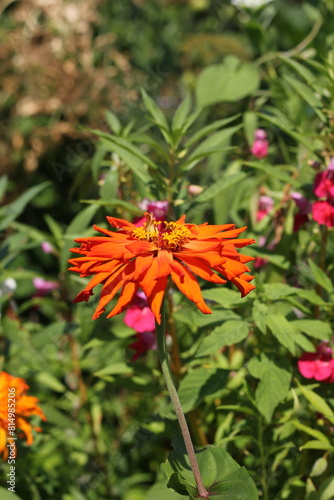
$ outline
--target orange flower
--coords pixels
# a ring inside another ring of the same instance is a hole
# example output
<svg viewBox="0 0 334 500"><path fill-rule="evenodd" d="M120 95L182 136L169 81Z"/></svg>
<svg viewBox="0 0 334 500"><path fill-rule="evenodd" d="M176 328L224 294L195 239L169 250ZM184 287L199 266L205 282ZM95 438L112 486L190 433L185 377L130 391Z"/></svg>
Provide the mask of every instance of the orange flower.
<svg viewBox="0 0 334 500"><path fill-rule="evenodd" d="M40 428L33 426L28 422L27 417L34 415L38 416L43 420L47 419L38 405L38 398L26 395L29 387L22 378L12 376L6 372L0 372L0 451L3 455L5 461L8 456L8 445L10 442L15 443L15 441L11 441L12 433L12 428L22 431L26 439L28 445L32 444L33 440L32 429L36 431L41 432Z"/></svg>
<svg viewBox="0 0 334 500"><path fill-rule="evenodd" d="M250 283L254 276L243 274L249 270L245 263L254 259L237 253L236 249L255 242L250 239L236 239L246 228L235 229L234 224L218 225L198 225L185 223L185 215L175 222L157 222L151 214L146 213L146 221L140 228L122 219L107 217L108 222L119 231L111 231L94 226L96 230L104 234L104 237L79 238L74 241L81 244L80 248L74 248L70 250L83 256L69 261L73 266L70 270L77 272L82 276L94 276L84 290L77 295L74 302L88 301L94 287L99 284L103 284L99 302L92 319L97 319L120 289L121 293L117 303L107 317L115 316L125 310L131 302L140 287L146 295L149 305L159 325L161 321L160 309L169 276L182 293L197 305L202 312L207 314L212 312L204 301L195 275L214 283L223 284L227 282L220 274L236 285L244 296L256 287Z"/></svg>

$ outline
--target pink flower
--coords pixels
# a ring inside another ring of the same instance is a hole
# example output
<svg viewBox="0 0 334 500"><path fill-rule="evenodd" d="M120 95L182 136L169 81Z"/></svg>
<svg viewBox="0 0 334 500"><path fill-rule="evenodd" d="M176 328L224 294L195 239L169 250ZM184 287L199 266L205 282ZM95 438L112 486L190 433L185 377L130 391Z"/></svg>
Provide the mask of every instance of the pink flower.
<svg viewBox="0 0 334 500"><path fill-rule="evenodd" d="M334 200L334 164L333 159L329 165L328 169L322 172L320 172L316 175L314 183L314 193L317 197L321 198L326 197L330 199Z"/></svg>
<svg viewBox="0 0 334 500"><path fill-rule="evenodd" d="M255 139L258 140L267 140L267 133L262 129L257 129L255 132Z"/></svg>
<svg viewBox="0 0 334 500"><path fill-rule="evenodd" d="M150 350L156 350L157 346L156 345L156 340L155 333L151 331L143 332L136 332L137 340L128 346L136 351L132 357L132 361L136 361L138 357Z"/></svg>
<svg viewBox="0 0 334 500"><path fill-rule="evenodd" d="M196 196L203 192L203 187L198 185L197 185L192 184L188 186L188 193L193 196Z"/></svg>
<svg viewBox="0 0 334 500"><path fill-rule="evenodd" d="M294 218L294 232L297 232L304 223L308 222L309 218L308 219L308 215L312 210L312 205L310 201L300 193L294 192L289 195L295 202L299 210Z"/></svg>
<svg viewBox="0 0 334 500"><path fill-rule="evenodd" d="M53 248L53 247L49 242L45 241L41 243L41 247L44 253L47 254L52 253L54 249Z"/></svg>
<svg viewBox="0 0 334 500"><path fill-rule="evenodd" d="M334 227L334 204L326 201L318 201L313 203L312 208L312 216L314 220L320 224L324 224L328 227Z"/></svg>
<svg viewBox="0 0 334 500"><path fill-rule="evenodd" d="M37 277L33 279L33 284L38 293L37 295L42 296L55 289L59 288L59 283L58 283L54 281L49 281L42 279L44 278Z"/></svg>
<svg viewBox="0 0 334 500"><path fill-rule="evenodd" d="M155 320L154 316L147 303L147 299L143 291L139 291L136 295L131 305L127 310L124 317L124 323L131 328L133 328L137 332L141 333L149 331L155 331Z"/></svg>
<svg viewBox="0 0 334 500"><path fill-rule="evenodd" d="M258 269L262 267L268 263L268 260L261 257L256 257L253 264L255 269ZM266 238L264 236L260 236L258 243L260 247L264 247L266 242Z"/></svg>
<svg viewBox="0 0 334 500"><path fill-rule="evenodd" d="M141 307L137 305L131 305L127 310L124 318L124 322L126 325L140 333L154 331L155 329L155 321L154 316L152 312L148 306Z"/></svg>
<svg viewBox="0 0 334 500"><path fill-rule="evenodd" d="M274 201L271 197L267 196L264 195L259 198L258 205L258 210L256 215L256 219L258 222L262 220L272 209L274 205Z"/></svg>
<svg viewBox="0 0 334 500"><path fill-rule="evenodd" d="M148 212L152 213L156 221L165 221L168 214L168 200L159 201L149 200L145 198L142 202L140 202L138 206L144 212ZM145 216L134 220L135 226L141 226L146 220Z"/></svg>
<svg viewBox="0 0 334 500"><path fill-rule="evenodd" d="M311 213L312 205L310 201L304 196L300 193L296 192L294 192L290 194L290 196L295 202L297 206L301 213L306 214Z"/></svg>
<svg viewBox="0 0 334 500"><path fill-rule="evenodd" d="M257 129L255 133L255 139L251 148L251 152L256 158L260 159L266 157L268 154L269 146L269 142L267 139L267 135L265 131L261 129Z"/></svg>
<svg viewBox="0 0 334 500"><path fill-rule="evenodd" d="M304 353L298 361L298 367L299 371L305 378L310 379L314 379L318 381L323 381L329 383L334 382L334 362L332 350L329 346L327 342L322 342L318 345L316 353Z"/></svg>

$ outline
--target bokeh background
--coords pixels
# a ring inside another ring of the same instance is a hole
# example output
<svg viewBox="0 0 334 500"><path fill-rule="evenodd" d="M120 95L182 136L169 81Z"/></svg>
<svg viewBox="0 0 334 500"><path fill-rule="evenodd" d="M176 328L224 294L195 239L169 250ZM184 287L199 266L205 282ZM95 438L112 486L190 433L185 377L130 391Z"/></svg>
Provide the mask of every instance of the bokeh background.
<svg viewBox="0 0 334 500"><path fill-rule="evenodd" d="M180 495L157 488L147 497L147 491L159 476L159 464L165 460L174 428L164 419L172 414L162 395L163 387L155 352L148 352L144 362L131 365L133 332L119 317L111 323L102 318L92 324L93 305L73 306L72 300L79 289L79 279L69 281L66 265L73 236L85 235L93 219L101 222L106 214L138 216L141 191L134 183L127 191L128 175L118 180L134 209L117 205L113 213L106 202L111 192L117 198L112 175L107 173L110 164L91 129L115 133L115 115L124 127L145 125L147 114L140 91L144 89L170 119L188 92L199 94L199 76L213 65L236 61L246 69L236 81L237 95L215 97L199 116L199 127L239 113L245 129L233 132L231 156L215 154L208 164L201 164L189 174L187 183L202 186L218 181L226 166L238 159L253 160L250 151L256 127L266 128L270 145L270 165L288 165L280 179L258 170L224 203L220 195L212 198L193 214L195 223L210 219L214 224L229 221L250 225L250 236L266 235L267 242L284 235L275 256L270 248L263 257L270 260L260 281L308 288L320 286L305 263L308 257L332 274L331 258L324 255L321 231L313 228L284 239L296 208L288 194L287 175L295 175L291 165L299 171L305 193L311 194L315 173L309 162L319 162L324 170L333 154L333 81L334 5L332 0L275 0L269 1L223 0L30 0L20 1L2 0L0 16L0 171L1 177L0 254L3 279L15 279L15 288L2 289L0 343L2 368L26 379L48 419L31 447L21 445L17 464L17 493L22 500L137 500L178 499ZM276 467L265 472L264 456L246 440L255 431L245 416L227 420L213 413L211 403L221 394L214 384L206 407L188 415L197 445L222 441L230 431L247 436L230 445L237 462L248 467L260 491L267 472L270 500L295 499L323 500L304 490L316 459L324 458L318 450L315 458L297 455L303 439L290 428L263 423L264 447ZM287 59L296 56L301 66L306 61L317 62L306 67L318 77L314 101L308 94L298 93L285 77L306 78L299 66L284 65L277 55ZM185 365L191 358L192 334L203 326L180 317L179 330ZM317 426L328 437L333 430L327 419L323 424L309 408L303 409L304 425ZM256 217L260 195L272 195L274 204L264 209L266 216L275 205L272 215L261 224ZM323 315L320 302L313 298L311 316L324 321L334 320L329 304ZM237 371L244 364L246 348L227 355L235 360L225 367ZM327 325L313 335L317 340L330 339L331 331ZM256 112L272 113L277 122L268 123L255 117ZM271 448L278 439L286 440L273 460ZM50 283L49 290L36 288L36 276ZM326 239L330 256L334 254L333 236ZM86 200L103 200L102 207L80 202ZM53 250L47 254L40 245L47 240ZM279 313L290 314L293 306L284 304ZM279 292L273 291L269 300L284 300ZM329 387L323 387L322 397L333 398ZM276 420L287 418L289 411L285 406ZM291 366L296 374L296 358L291 357ZM333 293L329 283L322 293ZM312 349L311 344L303 343L303 350ZM202 92L203 103L211 91ZM230 394L240 394L237 384ZM203 431L197 421L205 421Z"/></svg>

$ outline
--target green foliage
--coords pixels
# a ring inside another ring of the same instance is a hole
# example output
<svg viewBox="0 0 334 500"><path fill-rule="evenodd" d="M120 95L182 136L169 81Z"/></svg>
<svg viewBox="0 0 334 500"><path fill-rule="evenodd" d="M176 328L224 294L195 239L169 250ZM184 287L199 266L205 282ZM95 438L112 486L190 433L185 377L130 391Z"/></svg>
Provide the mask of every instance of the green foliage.
<svg viewBox="0 0 334 500"><path fill-rule="evenodd" d="M243 8L224 2L189 1L179 3L168 0L164 2L99 2L96 13L86 4L77 13L81 23L69 23L74 6L64 4L61 15L33 2L29 17L22 2L6 7L2 29L5 49L2 132L9 145L2 144L0 191L0 359L1 369L27 380L31 395L38 397L48 422L32 421L42 429L30 447L18 438L16 495L8 491L4 480L0 498L31 500L144 500L196 498L195 485L166 395L155 349L147 350L132 362L135 331L124 324L124 317L91 321L97 298L78 305L71 302L86 280L66 270L73 239L94 234L92 223L107 229L106 214L131 220L143 216L142 200L167 200L171 220L186 214L188 222L248 226L240 238L254 238L256 243L244 251L257 259L249 264L257 289L243 298L230 284L218 285L200 280L203 296L214 313L204 316L174 288L169 293L171 310L168 335L172 364L206 486L218 499L329 500L333 497L333 382L303 378L298 363L303 352L315 353L323 340L333 347L334 229L319 225L309 212L301 228L293 230L298 210L290 194L296 190L313 203L317 199L312 190L317 169L324 170L333 156L333 7L330 1L271 2L258 9ZM250 152L256 129L265 129L270 144L267 157L259 160ZM56 283L57 288L38 294L32 279L38 277ZM271 196L274 206L259 220L259 197ZM31 59L39 47L46 60ZM42 242L51 244L51 254L43 253ZM1 465L2 481L8 469L5 461ZM8 287L9 279L16 280L16 289Z"/></svg>

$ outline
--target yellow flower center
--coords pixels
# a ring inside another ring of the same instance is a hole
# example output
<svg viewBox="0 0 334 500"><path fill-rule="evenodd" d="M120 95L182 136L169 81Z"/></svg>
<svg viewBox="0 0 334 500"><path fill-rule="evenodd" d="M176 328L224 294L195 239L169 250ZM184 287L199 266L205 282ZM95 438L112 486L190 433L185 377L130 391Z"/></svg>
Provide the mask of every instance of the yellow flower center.
<svg viewBox="0 0 334 500"><path fill-rule="evenodd" d="M153 219L150 219L140 227L139 227L132 231L132 236L139 240L145 240L154 243L162 250L173 251L177 251L193 236L190 230L186 226L172 222L158 222Z"/></svg>

